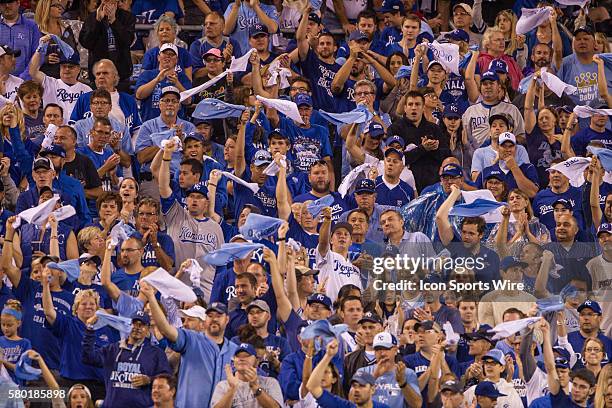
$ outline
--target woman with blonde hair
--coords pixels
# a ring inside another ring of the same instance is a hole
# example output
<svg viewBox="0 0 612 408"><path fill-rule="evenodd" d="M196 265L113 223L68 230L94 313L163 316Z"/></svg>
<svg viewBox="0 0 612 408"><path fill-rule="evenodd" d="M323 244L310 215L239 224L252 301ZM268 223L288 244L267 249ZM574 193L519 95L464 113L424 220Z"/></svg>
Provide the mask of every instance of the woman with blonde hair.
<svg viewBox="0 0 612 408"><path fill-rule="evenodd" d="M75 34L69 22L63 19L62 16L65 10L65 6L66 2L61 0L39 0L37 4L34 19L43 35L48 34L55 35L77 52L78 38L78 33ZM44 60L40 71L49 76L60 79L60 65L61 51L59 45L55 40L50 40Z"/></svg>
<svg viewBox="0 0 612 408"><path fill-rule="evenodd" d="M609 43L607 38L605 34L601 32L596 32L595 35L595 41L594 52L597 54L606 53L610 53L611 51Z"/></svg>
<svg viewBox="0 0 612 408"><path fill-rule="evenodd" d="M480 72L483 73L489 70L493 60L502 60L507 66L507 75L510 81L513 90L517 90L520 82L523 77L521 68L515 59L511 56L506 54L506 45L504 32L499 27L495 26L487 29L483 36L482 45L482 49L478 57L478 61Z"/></svg>
<svg viewBox="0 0 612 408"><path fill-rule="evenodd" d="M126 223L135 224L135 218L134 214L138 201L139 185L135 178L127 177L122 180L119 184L119 194L123 204L121 210L120 216L124 221Z"/></svg>
<svg viewBox="0 0 612 408"><path fill-rule="evenodd" d="M612 364L606 364L601 370L598 377L594 399L594 408L612 408Z"/></svg>
<svg viewBox="0 0 612 408"><path fill-rule="evenodd" d="M495 27L498 27L504 35L505 45L505 54L514 58L522 69L526 64L527 49L525 47L525 36L516 34L516 29L517 17L512 10L508 9L509 10L503 10L498 13L495 20Z"/></svg>
<svg viewBox="0 0 612 408"><path fill-rule="evenodd" d="M15 299L8 299L0 315L0 320L2 331L4 335L0 337L0 349L5 350L0 356L0 362L8 371L13 381L20 385L25 385L25 381L16 378L14 373L16 365L22 353L32 348L31 344L29 339L21 337L18 333L22 322L22 303Z"/></svg>

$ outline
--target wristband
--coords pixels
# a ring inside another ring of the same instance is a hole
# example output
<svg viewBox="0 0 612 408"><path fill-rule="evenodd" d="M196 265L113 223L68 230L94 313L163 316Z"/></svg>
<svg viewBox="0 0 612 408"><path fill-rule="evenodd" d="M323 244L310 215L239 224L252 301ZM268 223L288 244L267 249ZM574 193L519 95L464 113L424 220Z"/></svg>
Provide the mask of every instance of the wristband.
<svg viewBox="0 0 612 408"><path fill-rule="evenodd" d="M209 183L208 186L212 186L217 187L217 184L215 184Z"/></svg>
<svg viewBox="0 0 612 408"><path fill-rule="evenodd" d="M168 162L169 162L173 159L167 159L162 157L162 160Z"/></svg>
<svg viewBox="0 0 612 408"><path fill-rule="evenodd" d="M282 242L286 241L286 237L282 238L278 238L277 241L284 241Z"/></svg>
<svg viewBox="0 0 612 408"><path fill-rule="evenodd" d="M263 393L263 389L260 387L259 387L254 391L253 395L256 399L258 397Z"/></svg>
<svg viewBox="0 0 612 408"><path fill-rule="evenodd" d="M4 239L4 242L8 242L12 243L13 241L12 240Z"/></svg>

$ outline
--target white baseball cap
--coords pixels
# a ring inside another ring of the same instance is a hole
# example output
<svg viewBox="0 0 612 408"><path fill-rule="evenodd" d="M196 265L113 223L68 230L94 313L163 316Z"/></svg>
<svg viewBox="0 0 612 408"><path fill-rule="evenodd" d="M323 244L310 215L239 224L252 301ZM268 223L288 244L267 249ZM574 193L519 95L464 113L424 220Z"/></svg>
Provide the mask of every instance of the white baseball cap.
<svg viewBox="0 0 612 408"><path fill-rule="evenodd" d="M172 50L177 56L178 54L178 49L176 45L172 43L164 43L160 48L160 53L166 50Z"/></svg>
<svg viewBox="0 0 612 408"><path fill-rule="evenodd" d="M186 310L180 310L181 314L184 316L197 318L203 321L206 321L206 309L198 305L195 305L190 308Z"/></svg>
<svg viewBox="0 0 612 408"><path fill-rule="evenodd" d="M513 145L516 145L516 138L514 134L510 132L504 132L499 135L498 143L500 146L505 142L509 141L512 142Z"/></svg>

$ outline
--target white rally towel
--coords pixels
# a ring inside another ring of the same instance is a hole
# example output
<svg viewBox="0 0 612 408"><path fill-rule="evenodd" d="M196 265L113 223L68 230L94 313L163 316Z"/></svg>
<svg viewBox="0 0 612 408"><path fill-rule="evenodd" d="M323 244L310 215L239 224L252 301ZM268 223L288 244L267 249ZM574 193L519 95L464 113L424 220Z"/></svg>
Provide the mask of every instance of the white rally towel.
<svg viewBox="0 0 612 408"><path fill-rule="evenodd" d="M532 9L524 8L521 9L521 16L517 22L516 27L516 33L520 35L526 34L544 23L549 21L553 8L548 6L547 7L537 8Z"/></svg>
<svg viewBox="0 0 612 408"><path fill-rule="evenodd" d="M268 70L270 73L270 77L267 83L267 86L272 86L278 83L280 77L280 83L279 88L282 89L288 88L290 86L289 79L292 73L289 69L280 66L280 60L276 60L270 64Z"/></svg>
<svg viewBox="0 0 612 408"><path fill-rule="evenodd" d="M238 177L233 174L223 170L222 175L223 175L227 177L231 180L248 188L255 194L259 191L260 188L257 183L250 183L245 181Z"/></svg>
<svg viewBox="0 0 612 408"><path fill-rule="evenodd" d="M49 149L49 148L54 142L55 135L58 129L58 128L55 124L50 123L47 127L44 134L44 138L41 144L41 148L44 150Z"/></svg>
<svg viewBox="0 0 612 408"><path fill-rule="evenodd" d="M442 327L443 329L446 337L446 341L448 345L455 345L459 343L460 338L459 334L455 333L452 326L450 322L446 321Z"/></svg>
<svg viewBox="0 0 612 408"><path fill-rule="evenodd" d="M344 178L342 182L338 188L338 192L340 193L343 198L348 194L350 187L354 185L358 178L363 172L367 176L367 172L374 166L372 163L365 163L358 166L349 172L349 174Z"/></svg>
<svg viewBox="0 0 612 408"><path fill-rule="evenodd" d="M18 228L21 224L22 221L40 226L42 226L53 212L55 206L60 199L59 195L54 195L52 198L41 204L29 209L25 210L18 214L13 224L13 228Z"/></svg>
<svg viewBox="0 0 612 408"><path fill-rule="evenodd" d="M277 165L275 161L273 161L265 168L263 173L269 176L276 176L276 174L280 171L280 167ZM286 156L283 155L281 159L281 163L285 169L287 166Z"/></svg>
<svg viewBox="0 0 612 408"><path fill-rule="evenodd" d="M591 158L581 157L573 157L565 161L558 163L550 167L547 171L553 170L557 170L569 179L570 184L574 187L580 187L584 184L585 180L584 175L584 170L589 166L591 162Z"/></svg>
<svg viewBox="0 0 612 408"><path fill-rule="evenodd" d="M131 226L127 224L122 220L121 220L112 228L109 234L111 238L111 245L114 246L118 245L119 243L128 239L136 232Z"/></svg>
<svg viewBox="0 0 612 408"><path fill-rule="evenodd" d="M157 268L159 269L142 279L159 291L161 295L167 297L180 301L192 303L198 299L192 289L162 268Z"/></svg>
<svg viewBox="0 0 612 408"><path fill-rule="evenodd" d="M199 264L197 260L193 259L189 259L189 261L191 261L190 265L185 269L185 273L188 273L190 277L190 281L191 281L194 287L200 287L201 283L201 275L203 271L203 269Z"/></svg>
<svg viewBox="0 0 612 408"><path fill-rule="evenodd" d="M229 71L234 72L242 72L246 71L249 61L249 59L251 55L255 50L255 48L252 48L248 51L242 56L238 58L232 57L231 63L230 64Z"/></svg>
<svg viewBox="0 0 612 408"><path fill-rule="evenodd" d="M208 81L196 87L184 91L180 93L180 101L182 102L187 99L196 94L208 88L213 85L227 75L230 70L226 70L224 71Z"/></svg>
<svg viewBox="0 0 612 408"><path fill-rule="evenodd" d="M73 206L69 205L65 205L52 212L58 222L69 218L77 214ZM50 226L47 227L50 228Z"/></svg>
<svg viewBox="0 0 612 408"><path fill-rule="evenodd" d="M460 58L459 51L459 46L455 44L447 43L439 43L437 40L432 43L426 43L428 47L432 52L435 60L439 62L446 70L460 76L459 67Z"/></svg>
<svg viewBox="0 0 612 408"><path fill-rule="evenodd" d="M568 84L559 79L556 75L547 71L546 66L541 69L541 78L545 85L559 97L561 97L563 93L570 95L576 93L578 89L577 87Z"/></svg>
<svg viewBox="0 0 612 408"><path fill-rule="evenodd" d="M489 331L495 333L493 340L501 340L509 337L523 330L529 326L541 320L541 317L532 317L528 318L517 320L501 323L496 326Z"/></svg>
<svg viewBox="0 0 612 408"><path fill-rule="evenodd" d="M590 0L554 0L561 5L570 6L576 5L581 7L582 9Z"/></svg>
<svg viewBox="0 0 612 408"><path fill-rule="evenodd" d="M612 115L612 109L596 109L589 106L580 106L578 105L574 107L573 112L580 118L589 118L595 114L605 115L609 116Z"/></svg>
<svg viewBox="0 0 612 408"><path fill-rule="evenodd" d="M300 124L304 124L299 112L298 108L295 102L286 100L265 98L258 95L257 94L256 98L268 107L275 109L279 112L284 114L291 119Z"/></svg>

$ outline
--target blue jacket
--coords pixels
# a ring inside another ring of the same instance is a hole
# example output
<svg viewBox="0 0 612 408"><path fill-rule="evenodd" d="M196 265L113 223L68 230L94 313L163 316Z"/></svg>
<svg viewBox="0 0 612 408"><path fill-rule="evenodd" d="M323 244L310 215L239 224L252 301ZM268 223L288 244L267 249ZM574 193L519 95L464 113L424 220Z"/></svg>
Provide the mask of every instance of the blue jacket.
<svg viewBox="0 0 612 408"><path fill-rule="evenodd" d="M278 380L282 390L285 401L290 400L300 400L299 391L302 380L303 367L305 358L305 353L301 350L288 355L282 360L280 374L279 372ZM343 363L339 352L332 361L340 373L340 383L342 382L343 370ZM313 368L317 365L324 355L325 351L322 351L314 355L312 364Z"/></svg>
<svg viewBox="0 0 612 408"><path fill-rule="evenodd" d="M129 130L132 135L142 124L140 117L136 100L133 96L123 92L119 92L119 106L125 117L125 125ZM77 121L86 118L92 117L90 102L92 92L85 93L79 97L73 109L70 119L69 124L73 125Z"/></svg>
<svg viewBox="0 0 612 408"><path fill-rule="evenodd" d="M151 345L147 339L139 345L130 348L124 341L110 344L101 348L96 347L96 331L85 329L82 346L82 359L83 363L103 368L106 391L106 396L102 406L107 408L116 407L147 408L153 405L151 397L151 386L141 387L132 387L131 382L132 377L137 374L142 374L152 377L162 373L172 374L164 351L158 347Z"/></svg>
<svg viewBox="0 0 612 408"><path fill-rule="evenodd" d="M37 48L41 34L36 23L30 19L24 18L22 14L15 24L11 26L6 24L3 17L0 18L0 43L9 46L14 50L20 50L21 54L16 60L16 67L12 74L16 76L20 76L25 79L29 79L28 69L28 65L32 56Z"/></svg>

